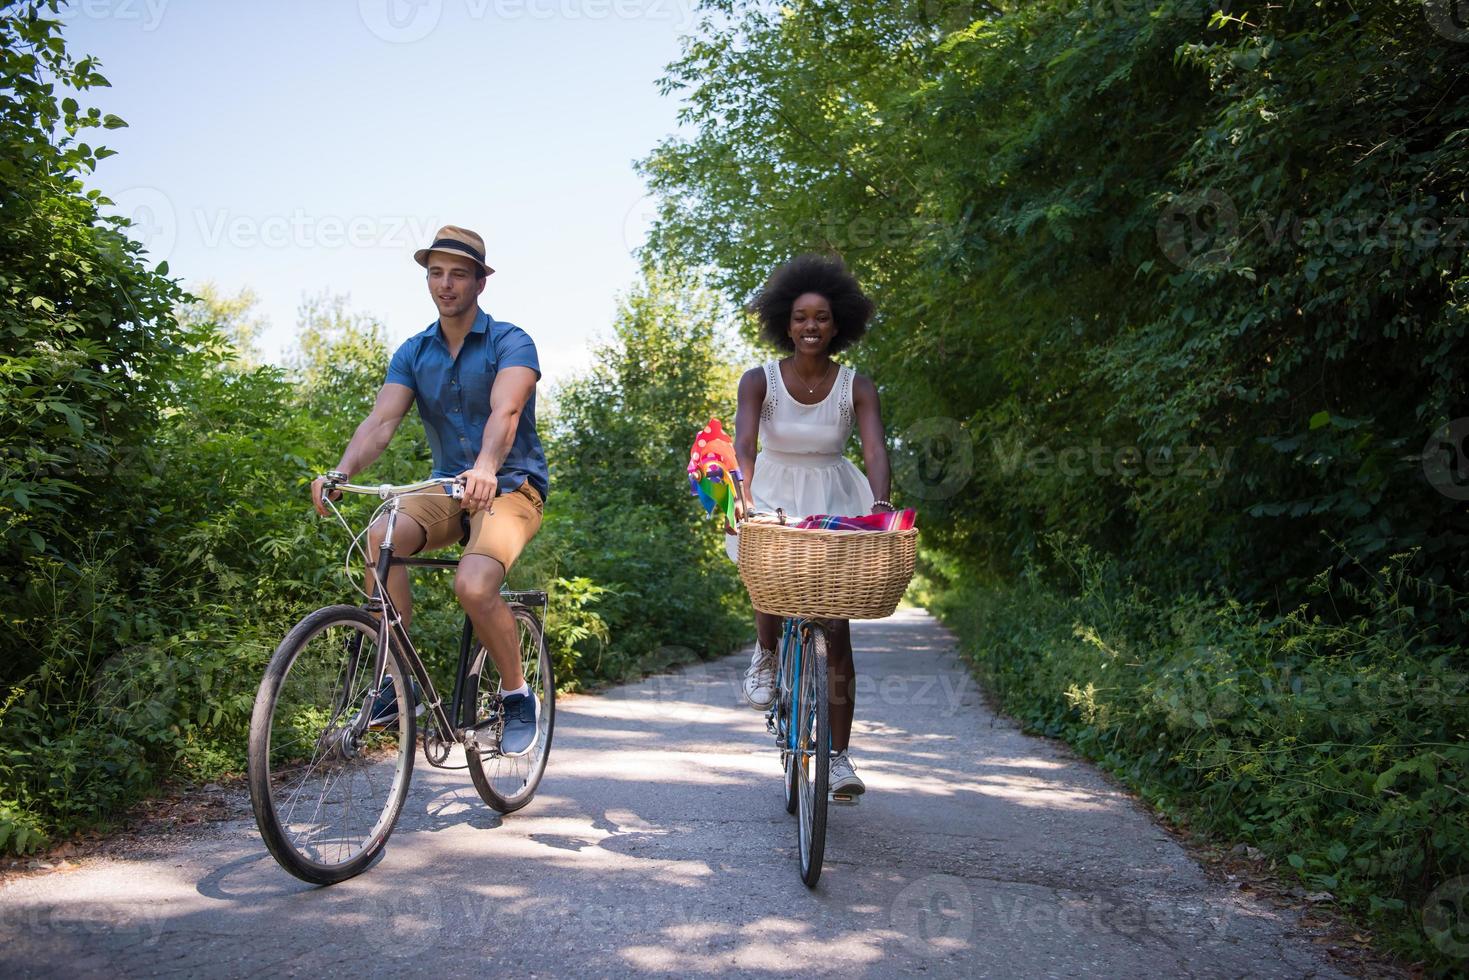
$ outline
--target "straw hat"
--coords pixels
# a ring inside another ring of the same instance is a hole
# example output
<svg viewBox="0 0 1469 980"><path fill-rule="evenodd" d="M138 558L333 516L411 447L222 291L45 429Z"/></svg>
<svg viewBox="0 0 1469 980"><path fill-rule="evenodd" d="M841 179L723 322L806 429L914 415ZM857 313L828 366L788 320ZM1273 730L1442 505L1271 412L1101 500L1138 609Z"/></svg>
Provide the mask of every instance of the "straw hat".
<svg viewBox="0 0 1469 980"><path fill-rule="evenodd" d="M469 257L481 267L486 275L492 274L495 270L486 264L484 242L481 236L474 232L457 226L447 225L439 229L432 244L428 247L415 252L414 258L419 265L427 267L429 253L434 251Z"/></svg>

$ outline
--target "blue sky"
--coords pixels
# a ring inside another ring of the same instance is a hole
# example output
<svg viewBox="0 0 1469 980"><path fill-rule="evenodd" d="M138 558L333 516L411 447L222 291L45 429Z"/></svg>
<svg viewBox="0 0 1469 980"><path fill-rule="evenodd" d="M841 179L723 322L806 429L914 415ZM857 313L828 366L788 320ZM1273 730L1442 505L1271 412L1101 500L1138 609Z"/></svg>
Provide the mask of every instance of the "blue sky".
<svg viewBox="0 0 1469 980"><path fill-rule="evenodd" d="M443 223L463 224L484 235L493 275L480 302L494 316L521 324L537 340L546 380L559 381L589 362L588 343L608 334L617 294L631 285L650 206L631 163L676 129L677 101L659 96L655 84L693 23L692 0L72 0L65 16L70 51L100 57L113 89L90 92L89 101L131 124L104 139L120 155L103 161L91 182L143 225L137 236L187 284L213 279L227 293L249 285L271 325L260 342L268 359L278 360L291 344L297 306L305 293L349 293L351 309L380 317L394 343L429 324L435 315L412 254Z"/></svg>

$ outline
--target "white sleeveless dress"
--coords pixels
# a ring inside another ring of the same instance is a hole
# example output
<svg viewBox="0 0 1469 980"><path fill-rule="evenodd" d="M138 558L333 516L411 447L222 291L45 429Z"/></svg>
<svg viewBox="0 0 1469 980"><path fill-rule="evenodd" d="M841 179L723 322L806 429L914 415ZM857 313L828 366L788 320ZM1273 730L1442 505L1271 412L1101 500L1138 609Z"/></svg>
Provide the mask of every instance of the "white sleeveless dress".
<svg viewBox="0 0 1469 980"><path fill-rule="evenodd" d="M779 508L795 519L815 514L860 515L870 513L874 500L869 481L859 468L842 455L856 419L851 394L855 373L844 365L824 401L809 406L792 399L784 383L776 360L764 364L767 390L760 417L760 450L756 457L754 477L749 489L756 510L774 512ZM737 535L726 535L726 552L732 560L737 560Z"/></svg>

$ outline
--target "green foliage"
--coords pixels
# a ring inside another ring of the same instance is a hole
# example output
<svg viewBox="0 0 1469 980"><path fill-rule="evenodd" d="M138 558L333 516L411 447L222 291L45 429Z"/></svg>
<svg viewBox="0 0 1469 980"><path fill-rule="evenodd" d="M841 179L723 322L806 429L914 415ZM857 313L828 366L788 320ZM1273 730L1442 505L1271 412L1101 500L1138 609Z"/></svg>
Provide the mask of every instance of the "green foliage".
<svg viewBox="0 0 1469 980"><path fill-rule="evenodd" d="M937 466L956 434L966 447L957 485L900 479L897 490L922 507L929 536L975 567L1018 570L1050 529L1077 535L1164 590L1224 584L1238 596L1305 599L1314 574L1337 558L1322 531L1368 561L1412 549L1426 575L1464 588L1469 519L1461 506L1426 483L1419 454L1434 429L1466 404L1465 242L1466 103L1451 92L1469 62L1469 47L1440 36L1416 1L1277 5L1219 18L1200 2L990 4L725 0L704 4L709 15L663 83L685 99L685 134L667 139L641 166L663 201L651 253L709 265L714 282L732 297L749 297L777 261L807 248L840 250L879 300L876 329L852 354L880 386L898 452ZM1204 449L1215 466L1190 466Z"/></svg>
<svg viewBox="0 0 1469 980"><path fill-rule="evenodd" d="M1407 556L1394 556L1376 569L1358 569L1365 585L1324 575L1312 586L1318 600L1355 610L1335 622L1313 614L1305 604L1282 617L1217 595L1156 596L1088 549L1056 538L1056 568L1032 567L1013 584L961 585L944 592L935 607L955 628L989 688L1029 729L1067 740L1123 778L1150 803L1183 825L1258 847L1312 891L1330 891L1339 905L1376 922L1394 945L1413 956L1442 957L1418 929L1418 911L1434 887L1469 871L1469 656L1446 638L1441 621L1469 619L1469 598L1409 574Z"/></svg>
<svg viewBox="0 0 1469 980"><path fill-rule="evenodd" d="M81 141L88 129L117 127L120 123L57 93L64 87L79 93L107 84L91 59L74 60L66 51L54 17L59 4L51 2L12 4L0 12L0 593L13 597L0 620L0 682L12 682L38 666L37 650L18 641L45 612L44 596L32 590L40 567L71 560L72 540L85 540L116 525L144 524L156 516L147 493L153 478L150 444L167 396L167 381L183 347L196 339L170 315L181 295L162 267L151 271L142 264L140 248L97 212L103 199L80 182L109 151ZM156 549L145 546L118 553L124 575L133 575L148 565Z"/></svg>
<svg viewBox="0 0 1469 980"><path fill-rule="evenodd" d="M28 669L15 671L0 732L0 847L23 852L43 846L56 832L100 822L166 777L205 778L242 769L250 709L265 662L291 623L316 605L353 597L341 564L348 538L339 525L318 520L310 510L305 487L311 476L335 459L366 393L379 386L387 352L380 328L365 326L336 300L301 324L302 343L330 368L293 379L277 368L244 365L226 336L254 318L247 296L225 299L208 291L179 309L192 344L175 352L132 492L145 500L144 519L129 524L130 509L117 507L103 529L58 539L61 556L39 555L25 565L25 590L1 607ZM421 431L407 426L377 467L387 481L420 477L426 451ZM425 645L438 662L457 651L458 618L426 616ZM452 607L452 591L442 575L419 590L430 607ZM337 330L343 316L359 329Z"/></svg>
<svg viewBox="0 0 1469 980"><path fill-rule="evenodd" d="M591 371L557 389L545 445L552 467L552 493L542 530L515 571L535 581L558 580L552 591L551 633L569 640L561 679L580 685L625 679L677 662L726 653L743 638L748 609L733 565L722 552L722 537L689 494L685 471L692 438L712 416L732 418L737 380L729 339L719 327L726 315L714 294L678 274L649 268L618 310L611 342L597 349ZM576 636L569 628L591 599L606 632Z"/></svg>

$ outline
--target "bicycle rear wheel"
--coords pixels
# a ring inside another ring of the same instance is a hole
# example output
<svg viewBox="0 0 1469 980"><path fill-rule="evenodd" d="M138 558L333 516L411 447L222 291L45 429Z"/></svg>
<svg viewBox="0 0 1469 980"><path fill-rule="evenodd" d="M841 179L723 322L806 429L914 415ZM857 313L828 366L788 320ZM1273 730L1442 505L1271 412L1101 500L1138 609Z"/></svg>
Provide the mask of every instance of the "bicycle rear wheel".
<svg viewBox="0 0 1469 980"><path fill-rule="evenodd" d="M521 659L521 670L538 703L536 744L528 753L520 756L505 756L499 752L500 718L500 675L484 646L478 645L471 657L471 667L465 692L465 726L477 729L473 742L466 745L466 756L471 777L476 789L488 805L502 813L514 812L530 802L544 773L554 731L555 687L550 653L547 649L541 624L529 609L513 606Z"/></svg>
<svg viewBox="0 0 1469 980"><path fill-rule="evenodd" d="M414 703L408 674L391 648L386 653L386 680L392 679L398 716L386 725L353 733L361 711L372 711L379 628L377 620L359 607L340 605L315 610L292 628L271 658L255 700L248 745L249 788L257 823L267 848L286 871L310 883L333 884L362 872L388 842L411 779L415 741Z"/></svg>
<svg viewBox="0 0 1469 980"><path fill-rule="evenodd" d="M797 734L796 755L798 782L798 825L801 879L809 887L814 888L821 874L827 821L830 745L828 721L827 637L820 625L810 625L809 630L810 643L802 643L799 686L797 692L796 717Z"/></svg>

